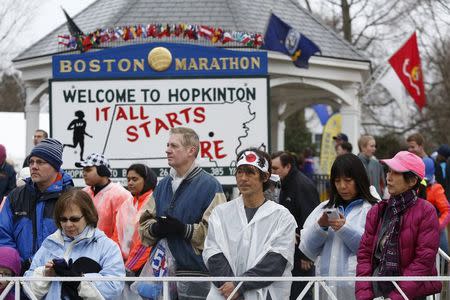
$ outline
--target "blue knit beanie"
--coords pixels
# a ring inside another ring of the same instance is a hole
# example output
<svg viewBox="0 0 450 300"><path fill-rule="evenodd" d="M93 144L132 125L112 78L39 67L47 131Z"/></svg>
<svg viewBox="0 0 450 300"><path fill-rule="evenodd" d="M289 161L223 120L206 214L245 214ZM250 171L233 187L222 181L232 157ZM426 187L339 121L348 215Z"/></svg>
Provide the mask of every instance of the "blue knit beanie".
<svg viewBox="0 0 450 300"><path fill-rule="evenodd" d="M63 146L57 139L48 138L43 140L33 148L28 158L34 156L38 157L44 160L48 163L55 169L59 171L62 164L62 160Z"/></svg>

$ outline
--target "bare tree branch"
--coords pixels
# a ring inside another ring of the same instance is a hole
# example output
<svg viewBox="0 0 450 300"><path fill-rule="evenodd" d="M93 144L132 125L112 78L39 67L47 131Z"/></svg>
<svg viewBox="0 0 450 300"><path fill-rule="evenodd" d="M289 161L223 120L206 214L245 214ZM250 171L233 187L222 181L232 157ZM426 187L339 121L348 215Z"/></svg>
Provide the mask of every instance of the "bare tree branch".
<svg viewBox="0 0 450 300"><path fill-rule="evenodd" d="M310 13L312 13L311 4L310 6L309 0L305 0L305 2L307 9Z"/></svg>

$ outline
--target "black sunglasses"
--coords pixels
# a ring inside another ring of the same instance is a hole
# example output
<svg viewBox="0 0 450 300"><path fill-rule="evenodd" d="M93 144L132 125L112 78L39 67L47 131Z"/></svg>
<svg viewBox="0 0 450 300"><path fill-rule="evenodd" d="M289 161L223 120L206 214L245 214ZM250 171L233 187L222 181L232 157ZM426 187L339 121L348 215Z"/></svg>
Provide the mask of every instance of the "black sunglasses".
<svg viewBox="0 0 450 300"><path fill-rule="evenodd" d="M58 220L62 223L65 223L69 221L73 223L76 223L80 221L84 216L76 217L77 216L73 216L68 218L64 217L62 217Z"/></svg>

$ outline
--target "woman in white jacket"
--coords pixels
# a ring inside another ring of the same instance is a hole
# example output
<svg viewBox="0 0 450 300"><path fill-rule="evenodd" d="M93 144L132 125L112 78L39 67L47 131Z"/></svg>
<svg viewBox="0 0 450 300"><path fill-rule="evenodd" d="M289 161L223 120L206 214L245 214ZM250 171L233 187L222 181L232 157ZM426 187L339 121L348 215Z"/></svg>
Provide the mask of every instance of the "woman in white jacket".
<svg viewBox="0 0 450 300"><path fill-rule="evenodd" d="M29 286L34 295L39 299L116 299L121 293L125 283L118 281L95 281L96 278L107 276L125 276L125 269L121 253L117 244L110 239L100 230L96 228L98 217L97 212L91 199L88 194L81 190L72 189L62 195L55 204L54 213L54 218L58 228L56 232L46 238L34 257L30 268L24 275L28 277L58 276L67 277L86 277L93 278L92 282L85 281L81 282L35 281L29 282Z"/></svg>
<svg viewBox="0 0 450 300"><path fill-rule="evenodd" d="M378 200L371 195L369 181L364 166L357 156L350 154L345 154L337 157L331 168L330 184L331 188L330 195L330 200L321 203L308 217L301 232L299 249L316 264L316 276L355 276L356 270L356 255L364 229L367 213ZM337 299L355 299L354 282L341 282L326 282ZM321 299L329 299L322 289L321 294Z"/></svg>

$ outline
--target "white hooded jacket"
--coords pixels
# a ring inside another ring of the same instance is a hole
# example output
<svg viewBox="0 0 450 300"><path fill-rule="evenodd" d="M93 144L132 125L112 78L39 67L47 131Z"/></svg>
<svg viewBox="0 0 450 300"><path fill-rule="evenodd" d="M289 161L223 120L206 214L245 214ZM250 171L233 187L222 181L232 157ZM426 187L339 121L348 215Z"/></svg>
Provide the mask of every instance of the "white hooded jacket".
<svg viewBox="0 0 450 300"><path fill-rule="evenodd" d="M253 218L248 223L245 211L242 196L229 202L218 206L212 211L209 221L209 226L203 253L203 258L206 265L210 257L222 252L230 264L235 276L239 276L256 265L269 251L282 255L287 261L283 276L291 276L295 246L295 230L297 226L294 218L286 208L272 201L267 201L259 207ZM274 282L268 287L256 290L250 290L244 293L244 299L249 300L265 300L269 291L273 300L284 300L289 298L291 282ZM207 299L223 299L223 297L215 286L211 284L211 289Z"/></svg>

